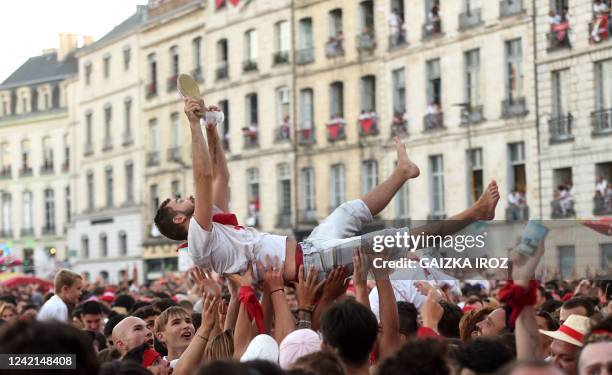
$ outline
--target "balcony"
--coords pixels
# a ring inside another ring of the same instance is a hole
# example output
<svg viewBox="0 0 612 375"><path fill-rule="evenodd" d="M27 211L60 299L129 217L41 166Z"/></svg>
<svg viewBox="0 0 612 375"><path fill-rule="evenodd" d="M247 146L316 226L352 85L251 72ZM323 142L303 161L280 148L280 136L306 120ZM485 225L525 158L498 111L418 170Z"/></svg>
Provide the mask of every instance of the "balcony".
<svg viewBox="0 0 612 375"><path fill-rule="evenodd" d="M425 24L422 27L422 40L426 40L442 36L443 35L441 25L441 20L437 20L429 21Z"/></svg>
<svg viewBox="0 0 612 375"><path fill-rule="evenodd" d="M302 128L298 130L298 144L301 145L311 145L315 143L315 139L314 130L313 128Z"/></svg>
<svg viewBox="0 0 612 375"><path fill-rule="evenodd" d="M612 134L612 108L607 109L591 112L591 120L593 129L591 134L595 136L603 135L607 135Z"/></svg>
<svg viewBox="0 0 612 375"><path fill-rule="evenodd" d="M553 199L551 202L551 218L554 219L570 218L575 217L576 213L574 207L574 200L569 200Z"/></svg>
<svg viewBox="0 0 612 375"><path fill-rule="evenodd" d="M170 162L175 162L180 163L182 162L181 153L180 147L172 147L174 148L169 148L167 151L167 161Z"/></svg>
<svg viewBox="0 0 612 375"><path fill-rule="evenodd" d="M32 236L34 235L34 229L32 228L21 228L21 229L20 233L21 237Z"/></svg>
<svg viewBox="0 0 612 375"><path fill-rule="evenodd" d="M290 61L290 55L288 51L278 51L273 54L273 61L274 65L288 64Z"/></svg>
<svg viewBox="0 0 612 375"><path fill-rule="evenodd" d="M573 117L570 113L565 116L556 118L549 119L549 129L550 137L549 142L550 144L561 143L571 141L575 138L572 133L572 127Z"/></svg>
<svg viewBox="0 0 612 375"><path fill-rule="evenodd" d="M254 60L248 59L250 60L245 60L243 63L243 72L250 72L257 71L258 69L257 62Z"/></svg>
<svg viewBox="0 0 612 375"><path fill-rule="evenodd" d="M146 162L148 167L154 166L158 166L160 161L159 160L159 152L157 151L151 151L153 152L148 152L147 155Z"/></svg>
<svg viewBox="0 0 612 375"><path fill-rule="evenodd" d="M463 111L461 115L461 125L466 125L477 124L485 121L483 113L483 107L484 106L481 105L472 107L468 110Z"/></svg>
<svg viewBox="0 0 612 375"><path fill-rule="evenodd" d="M21 177L25 177L32 176L33 174L33 170L31 167L27 166L23 166L20 170L19 172L19 176Z"/></svg>
<svg viewBox="0 0 612 375"><path fill-rule="evenodd" d="M278 228L292 228L291 214L290 210L289 212L285 212L277 213L276 220L276 225L274 225Z"/></svg>
<svg viewBox="0 0 612 375"><path fill-rule="evenodd" d="M200 83L204 82L203 70L201 66L198 66L191 70L191 75L195 81Z"/></svg>
<svg viewBox="0 0 612 375"><path fill-rule="evenodd" d="M598 216L605 216L612 215L612 201L608 200L607 203L605 199L599 192L593 199L593 215Z"/></svg>
<svg viewBox="0 0 612 375"><path fill-rule="evenodd" d="M559 29L552 32L547 33L547 38L548 42L547 47L547 52L554 52L560 50L566 49L570 49L571 45L569 37L571 30L568 25L561 24L554 27Z"/></svg>
<svg viewBox="0 0 612 375"><path fill-rule="evenodd" d="M11 178L12 167L9 165L5 166L3 166L0 170L0 179L7 179Z"/></svg>
<svg viewBox="0 0 612 375"><path fill-rule="evenodd" d="M176 90L177 88L177 75L176 74L174 75L169 76L166 81L167 92L171 92Z"/></svg>
<svg viewBox="0 0 612 375"><path fill-rule="evenodd" d="M519 205L515 205L505 208L505 221L527 221L529 218L529 207L525 205L517 206Z"/></svg>
<svg viewBox="0 0 612 375"><path fill-rule="evenodd" d="M424 132L436 131L445 129L443 113L431 113L424 116L423 122L424 126Z"/></svg>
<svg viewBox="0 0 612 375"><path fill-rule="evenodd" d="M400 137L404 137L408 136L408 123L407 121L402 114L396 113L391 124L391 136L392 138L396 136Z"/></svg>
<svg viewBox="0 0 612 375"><path fill-rule="evenodd" d="M84 146L84 156L89 156L93 155L93 143L89 142L91 143L86 143Z"/></svg>
<svg viewBox="0 0 612 375"><path fill-rule="evenodd" d="M52 236L56 234L56 229L54 225L50 225L52 226L46 226L42 228L42 235L45 236Z"/></svg>
<svg viewBox="0 0 612 375"><path fill-rule="evenodd" d="M524 12L522 0L501 0L500 3L500 18L508 17L511 16L522 13Z"/></svg>
<svg viewBox="0 0 612 375"><path fill-rule="evenodd" d="M102 151L108 151L112 150L113 147L112 142L112 138L109 136L108 136L104 138L103 142L103 146Z"/></svg>
<svg viewBox="0 0 612 375"><path fill-rule="evenodd" d="M521 117L526 116L528 112L527 110L525 97L521 97L514 99L507 99L502 101L502 118Z"/></svg>
<svg viewBox="0 0 612 375"><path fill-rule="evenodd" d="M359 116L358 121L358 127L360 136L373 136L379 134L379 130L377 125L377 118L376 113L373 112L369 113L363 113Z"/></svg>
<svg viewBox="0 0 612 375"><path fill-rule="evenodd" d="M398 48L408 45L406 35L403 29L401 31L393 33L391 33L388 37L389 50L390 50Z"/></svg>
<svg viewBox="0 0 612 375"><path fill-rule="evenodd" d="M12 238L13 235L12 230L13 229L0 229L0 238Z"/></svg>
<svg viewBox="0 0 612 375"><path fill-rule="evenodd" d="M332 143L336 141L346 139L345 128L345 123L344 119L340 117L336 117L331 119L329 123L326 125L327 135L327 140Z"/></svg>
<svg viewBox="0 0 612 375"><path fill-rule="evenodd" d="M257 129L243 128L243 132L244 144L243 148L246 149L254 149L259 147L258 138L258 131Z"/></svg>
<svg viewBox="0 0 612 375"><path fill-rule="evenodd" d="M312 209L303 209L298 211L300 222L300 223L305 224L317 224L317 219L316 210Z"/></svg>
<svg viewBox="0 0 612 375"><path fill-rule="evenodd" d="M133 144L133 137L131 132L124 132L122 136L122 146L126 147L132 144Z"/></svg>
<svg viewBox="0 0 612 375"><path fill-rule="evenodd" d="M52 174L54 171L54 166L52 161L46 160L40 168L40 173L41 175L48 174Z"/></svg>
<svg viewBox="0 0 612 375"><path fill-rule="evenodd" d="M359 53L365 52L369 52L373 51L376 47L376 40L374 32L370 31L366 31L361 33L357 35L356 40L356 45Z"/></svg>
<svg viewBox="0 0 612 375"><path fill-rule="evenodd" d="M275 136L274 140L277 144L278 143L291 140L291 130L289 124L285 123L284 123L275 129Z"/></svg>
<svg viewBox="0 0 612 375"><path fill-rule="evenodd" d="M326 44L325 49L326 57L328 58L332 58L342 56L344 56L345 52L343 46L343 41L342 39L330 38L330 39Z"/></svg>
<svg viewBox="0 0 612 375"><path fill-rule="evenodd" d="M146 98L149 99L157 95L157 82L151 82L147 84L145 88L146 92Z"/></svg>
<svg viewBox="0 0 612 375"><path fill-rule="evenodd" d="M216 72L215 76L217 81L230 78L229 77L229 68L227 63L225 62L221 62L217 68L215 72Z"/></svg>
<svg viewBox="0 0 612 375"><path fill-rule="evenodd" d="M459 29L462 31L479 26L483 23L481 15L481 9L479 8L477 9L472 9L466 12L460 13L459 18Z"/></svg>
<svg viewBox="0 0 612 375"><path fill-rule="evenodd" d="M600 43L610 39L610 35L612 34L612 23L605 19L606 15L597 15L596 13L594 17L595 21L589 23L589 42L592 44ZM595 25L597 25L597 32L594 32ZM605 27L606 23L609 24L607 28Z"/></svg>
<svg viewBox="0 0 612 375"><path fill-rule="evenodd" d="M70 168L70 164L69 160L66 160L66 162L65 160L63 164L62 162L62 172L69 172Z"/></svg>
<svg viewBox="0 0 612 375"><path fill-rule="evenodd" d="M301 49L297 51L296 63L299 65L303 65L308 64L314 62L314 50L311 46L310 48Z"/></svg>

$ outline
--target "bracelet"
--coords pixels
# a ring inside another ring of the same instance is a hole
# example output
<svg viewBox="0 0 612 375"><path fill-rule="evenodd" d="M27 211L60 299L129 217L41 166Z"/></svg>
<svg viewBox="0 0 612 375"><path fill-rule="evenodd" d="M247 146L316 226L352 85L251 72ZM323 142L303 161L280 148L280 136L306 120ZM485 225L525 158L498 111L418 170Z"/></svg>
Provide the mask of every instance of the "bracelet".
<svg viewBox="0 0 612 375"><path fill-rule="evenodd" d="M196 336L205 341L206 342L209 340L205 337L201 335L196 332L195 335Z"/></svg>
<svg viewBox="0 0 612 375"><path fill-rule="evenodd" d="M270 294L271 296L274 292L283 291L284 293L284 289L283 288L279 288L280 289L273 290Z"/></svg>
<svg viewBox="0 0 612 375"><path fill-rule="evenodd" d="M303 312L311 314L313 313L313 309L298 308L297 310L298 314L299 312Z"/></svg>

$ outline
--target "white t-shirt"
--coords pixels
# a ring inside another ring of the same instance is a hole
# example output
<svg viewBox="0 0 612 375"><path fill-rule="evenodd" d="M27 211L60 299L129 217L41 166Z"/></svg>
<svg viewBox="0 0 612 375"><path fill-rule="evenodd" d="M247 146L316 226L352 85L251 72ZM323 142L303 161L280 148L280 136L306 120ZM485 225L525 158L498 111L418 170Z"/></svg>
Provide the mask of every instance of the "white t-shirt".
<svg viewBox="0 0 612 375"><path fill-rule="evenodd" d="M413 303L417 309L420 309L425 300L425 296L420 293L417 288L413 286L414 280L391 280L392 287L394 292L396 302L404 301ZM371 309L374 313L378 320L380 320L379 309L379 297L377 288L370 290L369 299Z"/></svg>
<svg viewBox="0 0 612 375"><path fill-rule="evenodd" d="M608 183L605 179L600 182L601 183L596 183L596 191L599 191L602 196L605 195Z"/></svg>
<svg viewBox="0 0 612 375"><path fill-rule="evenodd" d="M249 260L264 261L267 254L273 259L276 255L280 261L285 261L286 237L266 233L262 233L251 227L237 228L231 225L224 225L213 221L211 231L204 230L197 222L195 218L191 218L188 233L188 250L196 266L208 267L220 274L230 274L245 271ZM256 267L253 267L254 279L258 281Z"/></svg>
<svg viewBox="0 0 612 375"><path fill-rule="evenodd" d="M607 5L603 2L598 5L597 4L593 4L593 9L594 13L604 13L608 11Z"/></svg>
<svg viewBox="0 0 612 375"><path fill-rule="evenodd" d="M50 321L54 320L64 322L68 322L68 307L61 298L54 294L41 308L37 316L37 321Z"/></svg>

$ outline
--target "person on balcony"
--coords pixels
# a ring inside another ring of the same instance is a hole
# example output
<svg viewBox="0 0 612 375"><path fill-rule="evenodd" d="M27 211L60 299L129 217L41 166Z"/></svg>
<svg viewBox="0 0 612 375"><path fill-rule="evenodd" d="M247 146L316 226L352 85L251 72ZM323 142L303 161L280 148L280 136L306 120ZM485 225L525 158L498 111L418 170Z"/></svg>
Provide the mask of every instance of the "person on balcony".
<svg viewBox="0 0 612 375"><path fill-rule="evenodd" d="M608 37L608 21L609 11L608 7L604 1L600 0L595 0L593 7L594 19L592 32L591 36L594 43L600 43L602 36L604 39Z"/></svg>
<svg viewBox="0 0 612 375"><path fill-rule="evenodd" d="M573 207L574 199L573 194L573 188L571 188L567 185L558 185L558 193L559 191L558 199L559 205L562 215L565 216L572 211Z"/></svg>
<svg viewBox="0 0 612 375"><path fill-rule="evenodd" d="M438 0L436 1L432 7L428 15L428 23L426 26L427 31L432 34L441 32L441 17L439 12L440 8Z"/></svg>
<svg viewBox="0 0 612 375"><path fill-rule="evenodd" d="M403 28L403 20L398 9L394 8L389 16L388 22L390 30L392 45L397 45L401 42L402 38Z"/></svg>
<svg viewBox="0 0 612 375"><path fill-rule="evenodd" d="M285 116L280 126L280 139L290 139L290 130L291 132L290 125L290 120L289 116Z"/></svg>
<svg viewBox="0 0 612 375"><path fill-rule="evenodd" d="M551 29L553 33L556 42L556 46L564 46L571 47L569 39L569 35L570 23L568 17L568 8L564 7L560 15L556 15L552 18Z"/></svg>
<svg viewBox="0 0 612 375"><path fill-rule="evenodd" d="M400 111L395 111L393 116L392 125L392 129L395 135L398 135L403 134L407 132L406 125L406 113L405 111L399 112Z"/></svg>
<svg viewBox="0 0 612 375"><path fill-rule="evenodd" d="M522 210L525 206L525 200L524 193L520 192L516 187L508 194L508 207L510 214L509 220L519 220L524 219L522 214Z"/></svg>
<svg viewBox="0 0 612 375"><path fill-rule="evenodd" d="M258 129L258 128L256 123L251 123L250 126L246 127L242 129L245 136L247 137L249 141L248 141L250 145L253 145L257 143Z"/></svg>

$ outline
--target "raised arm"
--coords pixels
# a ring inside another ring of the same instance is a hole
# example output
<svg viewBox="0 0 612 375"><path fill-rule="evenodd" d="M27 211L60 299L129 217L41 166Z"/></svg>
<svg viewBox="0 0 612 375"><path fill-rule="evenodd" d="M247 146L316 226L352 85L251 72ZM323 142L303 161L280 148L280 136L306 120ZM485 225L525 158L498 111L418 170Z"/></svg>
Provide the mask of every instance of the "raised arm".
<svg viewBox="0 0 612 375"><path fill-rule="evenodd" d="M212 230L212 212L213 208L212 185L212 165L210 157L199 122L201 117L197 114L201 111L201 106L199 102L191 98L185 99L185 112L189 120L192 139L192 156L193 170L195 189L195 210L193 216L201 227L208 231Z"/></svg>
<svg viewBox="0 0 612 375"><path fill-rule="evenodd" d="M225 212L229 211L229 204L228 200L229 188L229 180L230 176L222 144L219 140L217 129L217 124L211 123L207 123L206 126L208 145L211 157L213 172L213 204L215 205ZM217 110L219 109L212 106L208 109Z"/></svg>
<svg viewBox="0 0 612 375"><path fill-rule="evenodd" d="M285 337L295 329L295 320L290 310L284 293L283 268L283 263L279 261L277 256L272 260L267 255L265 265L260 262L257 263L258 274L262 276L267 288L270 292L274 314L274 339L280 344Z"/></svg>
<svg viewBox="0 0 612 375"><path fill-rule="evenodd" d="M387 358L394 356L401 346L400 336L399 315L394 293L391 283L387 275L383 276L379 275L376 281L379 297L380 321L382 332L379 351L381 361Z"/></svg>

